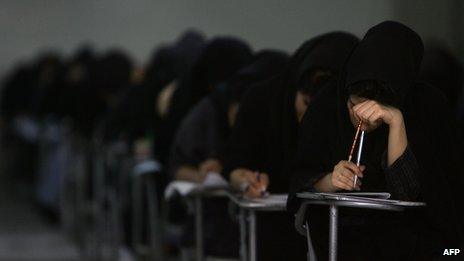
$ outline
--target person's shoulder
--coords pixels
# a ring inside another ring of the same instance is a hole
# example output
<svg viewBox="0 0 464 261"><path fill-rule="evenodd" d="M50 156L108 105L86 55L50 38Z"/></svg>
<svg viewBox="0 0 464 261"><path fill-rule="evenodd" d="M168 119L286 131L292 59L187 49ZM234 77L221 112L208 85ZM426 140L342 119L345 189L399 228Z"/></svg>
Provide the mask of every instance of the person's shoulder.
<svg viewBox="0 0 464 261"><path fill-rule="evenodd" d="M277 92L282 88L282 77L276 76L271 78L261 81L253 83L249 88L245 94L242 102L247 101L253 102L258 101L267 101Z"/></svg>
<svg viewBox="0 0 464 261"><path fill-rule="evenodd" d="M207 122L213 119L214 115L214 105L209 97L206 97L201 100L194 106L192 108L185 116L182 120L179 129L183 129L192 130L197 126L201 126L202 122Z"/></svg>
<svg viewBox="0 0 464 261"><path fill-rule="evenodd" d="M269 106L271 106L273 94L275 94L276 82L272 80L268 80L251 85L242 98L240 102L240 106L239 113L240 115L244 114L248 114L252 115L259 114L263 113L268 110Z"/></svg>
<svg viewBox="0 0 464 261"><path fill-rule="evenodd" d="M412 90L409 95L409 100L417 105L421 104L425 106L438 106L442 105L447 104L447 100L445 94L438 88L428 83L424 82L418 82L414 84L414 85Z"/></svg>
<svg viewBox="0 0 464 261"><path fill-rule="evenodd" d="M307 111L308 112L320 114L326 114L330 112L335 112L339 105L342 101L340 97L339 88L338 83L334 82L330 83L326 86L318 93L313 97Z"/></svg>

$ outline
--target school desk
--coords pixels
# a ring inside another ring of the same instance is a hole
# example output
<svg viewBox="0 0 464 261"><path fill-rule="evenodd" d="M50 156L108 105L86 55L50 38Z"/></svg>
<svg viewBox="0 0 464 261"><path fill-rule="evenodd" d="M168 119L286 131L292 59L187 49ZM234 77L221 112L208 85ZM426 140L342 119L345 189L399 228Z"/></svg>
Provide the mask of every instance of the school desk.
<svg viewBox="0 0 464 261"><path fill-rule="evenodd" d="M337 233L338 229L338 208L341 207L360 208L381 210L386 211L403 211L409 208L415 208L424 207L426 204L422 202L412 202L386 199L384 198L377 198L354 196L345 194L329 193L317 193L306 192L302 193L298 193L297 196L302 202L296 216L295 225L298 232L306 234L308 245L308 260L313 261L317 259L312 248L311 239L309 232L309 226L306 220L306 210L309 205L327 205L329 208L329 261L337 261L337 251L338 237Z"/></svg>

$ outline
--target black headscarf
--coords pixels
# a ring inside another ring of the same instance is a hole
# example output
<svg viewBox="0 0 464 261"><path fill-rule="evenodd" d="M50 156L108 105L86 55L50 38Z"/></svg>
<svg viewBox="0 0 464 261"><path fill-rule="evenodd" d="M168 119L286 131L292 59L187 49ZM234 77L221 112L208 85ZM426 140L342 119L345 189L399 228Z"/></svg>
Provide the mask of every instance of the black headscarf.
<svg viewBox="0 0 464 261"><path fill-rule="evenodd" d="M420 73L419 75L420 79L438 88L443 92L450 103L452 109L457 112L459 103L462 99L462 91L464 80L464 68L457 58L444 46L432 43L425 51Z"/></svg>
<svg viewBox="0 0 464 261"><path fill-rule="evenodd" d="M258 52L251 63L234 74L231 79L227 81L227 85L246 85L263 80L269 78L269 76L276 75L285 69L286 64L289 60L289 55L284 52L276 50L272 50L263 50Z"/></svg>
<svg viewBox="0 0 464 261"><path fill-rule="evenodd" d="M253 57L251 49L244 41L231 37L218 37L209 41L202 50L199 56L194 63L192 69L179 81L178 86L171 99L172 101L166 116L159 121L157 137L155 137L155 153L162 163L166 163L170 148L179 123L189 110L193 106L200 100L222 83L228 80L238 70L252 61Z"/></svg>
<svg viewBox="0 0 464 261"><path fill-rule="evenodd" d="M20 64L4 79L3 84L0 107L2 120L8 123L18 115L23 114L33 115L34 110L34 105L36 102L37 97L36 95L37 89L34 83L32 66L24 64Z"/></svg>
<svg viewBox="0 0 464 261"><path fill-rule="evenodd" d="M250 64L241 69L231 77L231 79L215 90L209 96L216 111L216 121L218 124L218 132L224 141L228 140L230 132L229 118L228 114L229 106L234 103L241 103L242 98L249 88L255 84L281 72L285 67L289 59L289 55L281 51L266 50L258 53L255 57L254 61ZM223 156L223 151L221 150L221 156Z"/></svg>
<svg viewBox="0 0 464 261"><path fill-rule="evenodd" d="M85 111L82 105L81 107L83 101L88 101L89 97L85 96L91 94L90 92L92 75L95 68L96 57L93 49L89 46L81 46L67 62L63 82L63 90L60 94L59 104L62 115L70 118L71 119L75 128L80 131L84 131L90 127L85 125L86 121L86 118L94 114L87 115L85 114L91 111L87 108ZM86 107L91 106L88 103Z"/></svg>
<svg viewBox="0 0 464 261"><path fill-rule="evenodd" d="M342 32L333 32L316 37L306 42L293 54L286 68L281 74L255 86L246 94L240 108L237 118L236 125L233 130L228 151L228 161L224 173L228 176L233 169L242 167L268 173L271 177L269 190L274 193L288 192L289 176L282 172L292 159L295 152L298 132L298 123L294 106L297 89L309 71L313 69L331 69L334 78L336 78L347 56L358 41L356 37L350 34ZM318 86L311 95L316 94L323 86Z"/></svg>
<svg viewBox="0 0 464 261"><path fill-rule="evenodd" d="M130 140L153 134L159 125L161 120L155 109L158 95L163 88L171 82L184 76L191 68L194 61L202 49L204 44L203 35L195 31L189 30L182 34L176 42L172 44L163 46L156 50L147 66L144 79L142 83L133 85L124 94L120 102L112 112L108 116L106 125L105 138L109 140L121 136Z"/></svg>
<svg viewBox="0 0 464 261"><path fill-rule="evenodd" d="M294 105L297 89L303 88L308 91L309 95L314 95L323 88L325 84L308 84L310 72L316 69L329 69L332 73L332 79L337 77L344 61L358 41L355 36L341 32L333 32L316 37L304 43L292 56L284 71L278 75L256 85L248 91L242 101L229 143L224 173L227 177L235 168L243 168L268 173L270 177L270 183L268 190L272 193L284 193L288 192L290 177L289 173L284 171L293 159L296 147L299 126ZM303 258L305 250L303 240L295 233L290 217L284 213L263 213L257 232L259 238L267 238L276 233L274 224L280 224L278 230L279 238L271 242L266 240L260 241L257 247L259 258L263 260L299 260Z"/></svg>
<svg viewBox="0 0 464 261"><path fill-rule="evenodd" d="M218 37L213 39L208 43L198 59L195 63L193 68L190 89L190 93L193 104L210 92L219 84L231 78L237 71L251 62L253 58L252 52L249 46L241 40L231 37Z"/></svg>
<svg viewBox="0 0 464 261"><path fill-rule="evenodd" d="M145 73L143 86L148 95L155 98L161 90L163 88L172 81L181 77L189 71L192 65L198 57L205 44L204 36L200 33L192 30L188 30L180 36L178 40L171 44L164 45L156 49L153 54L147 65Z"/></svg>
<svg viewBox="0 0 464 261"><path fill-rule="evenodd" d="M354 128L350 120L347 107L348 89L350 85L363 80L375 80L396 96L399 101L397 106L402 111L408 136L408 146L416 158L419 168L419 180L421 187L421 194L418 200L427 202L424 216L418 221L426 223L433 230L440 231L444 243L455 246L461 237L462 209L462 196L458 193L462 186L463 171L459 167L462 155L462 143L455 127L455 123L449 113L449 107L440 91L431 86L417 83L417 76L419 71L423 49L422 41L418 35L409 28L396 22L387 21L371 28L353 52L346 64L346 74L339 83L325 89L316 99L306 113L301 126L301 132L288 207L292 211L296 210L298 203L294 195L298 192L310 190L315 180L331 172L336 163L347 158L354 133ZM382 153L386 151L388 130L384 125L366 135L366 145L363 151L363 164L367 165L362 190L386 190L381 174L380 163Z"/></svg>
<svg viewBox="0 0 464 261"><path fill-rule="evenodd" d="M34 84L36 84L37 90L37 116L40 118L50 114L59 114L59 104L58 102L60 93L62 88L63 70L64 69L61 57L57 54L52 52L41 55L37 61L35 75Z"/></svg>

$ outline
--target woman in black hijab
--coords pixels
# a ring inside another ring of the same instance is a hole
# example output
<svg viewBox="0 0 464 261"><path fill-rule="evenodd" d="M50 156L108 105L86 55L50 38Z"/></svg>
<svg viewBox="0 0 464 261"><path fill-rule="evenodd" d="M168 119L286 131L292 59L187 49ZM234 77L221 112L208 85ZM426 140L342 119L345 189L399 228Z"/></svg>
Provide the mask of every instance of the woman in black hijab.
<svg viewBox="0 0 464 261"><path fill-rule="evenodd" d="M371 28L349 58L346 65L346 75L340 83L325 89L316 99L303 120L288 208L294 212L299 204L294 194L301 191L315 190L322 192L333 192L342 190L389 191L394 199L426 202L428 206L424 210L399 213L343 209L340 231L340 243L338 256L344 260L430 260L432 255L442 255L444 248L457 247L462 237L462 213L456 201L460 196L458 192L462 185L462 172L459 168L461 160L461 141L455 128L453 117L442 93L433 87L416 82L424 47L419 35L404 25L388 21ZM327 209L312 209L309 214L313 240L318 257L322 259L326 258L327 226ZM366 131L362 162L363 166L358 167L353 163L345 161L359 120L363 122L362 129ZM354 175L358 175L363 180L353 187Z"/></svg>
<svg viewBox="0 0 464 261"><path fill-rule="evenodd" d="M156 129L162 120L163 116L156 108L160 105L159 99L167 89L175 85L172 83L178 80L186 74L191 68L193 63L203 47L204 43L203 35L197 31L188 30L181 35L177 41L172 44L162 46L156 49L148 63L141 82L136 82L132 81L131 86L124 93L119 104L107 116L106 131L105 135L107 140L112 140L116 138L125 137L131 142L137 139L149 136L156 136Z"/></svg>
<svg viewBox="0 0 464 261"><path fill-rule="evenodd" d="M239 190L248 186L244 193L249 197L261 197L260 188L265 185L271 193L287 193L291 177L284 171L292 160L296 149L299 122L312 98L329 82L337 78L339 71L351 50L359 40L355 36L341 32L335 32L322 35L305 42L294 54L284 72L278 76L257 85L250 90L243 99L229 142L224 173L231 182L232 186ZM298 237L292 225L291 218L281 213L264 213L258 216L258 260L300 260L304 255L304 247L302 238ZM261 172L261 183L256 180L256 172ZM268 187L267 180L271 180Z"/></svg>
<svg viewBox="0 0 464 261"><path fill-rule="evenodd" d="M221 84L226 81L237 71L252 61L253 55L249 46L241 40L231 37L218 37L209 41L202 50L199 56L195 61L191 70L183 77L172 95L171 103L164 117L159 121L157 129L158 132L155 141L155 152L158 158L163 165L167 165L169 153L176 131L182 119L196 103Z"/></svg>
<svg viewBox="0 0 464 261"><path fill-rule="evenodd" d="M420 73L418 78L436 87L442 91L450 105L452 112L456 115L462 136L464 133L464 105L463 101L464 68L456 56L445 46L437 42L436 43L432 42L425 50Z"/></svg>
<svg viewBox="0 0 464 261"><path fill-rule="evenodd" d="M219 174L222 168L224 157L224 148L230 135L230 130L234 124L236 113L243 95L253 83L255 83L278 74L285 66L288 59L288 55L284 53L276 51L265 51L257 54L255 60L249 65L238 71L229 81L196 104L188 114L183 119L177 131L175 140L171 149L170 162L170 173L171 178L191 181L201 183L205 177L209 168L203 168L200 166L217 166L214 170Z"/></svg>
<svg viewBox="0 0 464 261"><path fill-rule="evenodd" d="M224 148L230 135L230 130L235 122L235 116L243 95L252 84L275 75L284 69L289 56L279 51L264 51L257 54L253 62L240 70L226 83L197 103L184 118L179 126L171 151L170 160L170 173L172 179L202 183L210 176L214 176L221 172L224 155ZM205 254L218 257L238 257L238 227L232 222L228 209L224 208L230 200L223 198L212 198L203 200L204 218L204 223L209 225L205 230ZM189 218L184 229L182 239L183 245L187 246L193 242L193 218Z"/></svg>
<svg viewBox="0 0 464 261"><path fill-rule="evenodd" d="M462 92L464 80L464 68L458 59L454 56L452 52L443 45L438 43L431 43L429 47L425 49L424 55L419 76L420 79L436 87L442 91L449 102L452 109L457 113L459 106L462 101Z"/></svg>
<svg viewBox="0 0 464 261"><path fill-rule="evenodd" d="M286 70L278 76L254 87L247 94L239 111L236 125L233 130L227 157L226 175L230 175L232 185L238 188L247 180L246 176L255 176L254 171L263 172L264 176L270 175L271 181L268 188L271 193L288 193L289 177L282 172L293 157L296 146L299 122L313 96L329 82L335 79L344 61L358 40L355 36L340 32L335 32L322 35L305 42L292 57ZM253 188L251 187L249 196L253 197Z"/></svg>

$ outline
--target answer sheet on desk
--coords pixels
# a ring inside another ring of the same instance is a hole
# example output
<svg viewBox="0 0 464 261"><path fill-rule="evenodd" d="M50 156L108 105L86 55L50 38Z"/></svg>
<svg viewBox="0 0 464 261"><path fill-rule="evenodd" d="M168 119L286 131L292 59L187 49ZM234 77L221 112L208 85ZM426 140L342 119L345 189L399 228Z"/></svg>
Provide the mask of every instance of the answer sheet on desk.
<svg viewBox="0 0 464 261"><path fill-rule="evenodd" d="M253 203L254 202L266 204L279 204L283 202L286 202L287 200L288 195L286 194L272 194L268 196L263 198L252 199Z"/></svg>

